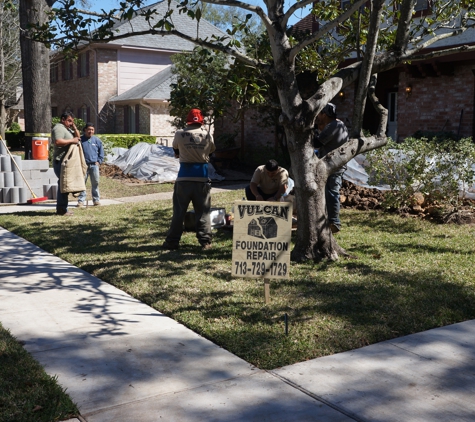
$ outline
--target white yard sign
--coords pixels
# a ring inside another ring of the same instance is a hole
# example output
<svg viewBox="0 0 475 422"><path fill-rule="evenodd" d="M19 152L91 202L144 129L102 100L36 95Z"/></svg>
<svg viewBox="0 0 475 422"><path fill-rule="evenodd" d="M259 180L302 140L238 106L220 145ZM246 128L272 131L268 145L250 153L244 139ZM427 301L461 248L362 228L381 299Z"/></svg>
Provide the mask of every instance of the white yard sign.
<svg viewBox="0 0 475 422"><path fill-rule="evenodd" d="M292 203L282 202L236 201L234 205L234 218L232 264L232 275L238 277L249 277L270 279L275 278L289 278L291 243L292 215Z"/></svg>

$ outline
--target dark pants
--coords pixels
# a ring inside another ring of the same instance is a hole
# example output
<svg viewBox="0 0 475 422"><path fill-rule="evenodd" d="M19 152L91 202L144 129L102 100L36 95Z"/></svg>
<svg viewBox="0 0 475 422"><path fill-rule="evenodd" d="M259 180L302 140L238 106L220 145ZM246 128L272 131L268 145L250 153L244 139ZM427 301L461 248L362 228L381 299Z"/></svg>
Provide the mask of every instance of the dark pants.
<svg viewBox="0 0 475 422"><path fill-rule="evenodd" d="M245 189L246 199L250 201L255 201L256 199L255 195L252 192L250 188L250 185L248 185ZM257 187L257 189L259 193L263 198L264 202L265 201L270 198L274 197L277 193L277 191L273 193L269 194L265 194L260 188L261 187Z"/></svg>
<svg viewBox="0 0 475 422"><path fill-rule="evenodd" d="M57 201L56 210L58 214L63 214L67 212L68 210L68 199L69 193L61 193L60 187L60 183L61 165L62 161L54 160L53 165L54 172L55 174L58 178Z"/></svg>
<svg viewBox="0 0 475 422"><path fill-rule="evenodd" d="M179 244L183 231L183 227L185 215L191 201L195 212L196 226L196 237L201 245L211 243L212 237L210 217L211 199L210 190L212 185L208 182L179 181L175 183L173 197L173 215L170 227L166 239L168 244L176 246Z"/></svg>
<svg viewBox="0 0 475 422"><path fill-rule="evenodd" d="M339 217L340 211L340 191L342 184L342 173L330 175L327 181L326 186L325 192L326 196L326 202L329 222L339 228L341 227L341 222Z"/></svg>

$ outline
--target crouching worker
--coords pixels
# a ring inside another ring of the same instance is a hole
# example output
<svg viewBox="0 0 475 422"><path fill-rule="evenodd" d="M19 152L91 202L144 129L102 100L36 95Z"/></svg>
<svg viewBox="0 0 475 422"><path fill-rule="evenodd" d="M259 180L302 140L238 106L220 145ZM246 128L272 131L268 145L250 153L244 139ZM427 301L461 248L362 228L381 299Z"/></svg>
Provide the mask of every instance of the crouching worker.
<svg viewBox="0 0 475 422"><path fill-rule="evenodd" d="M271 159L264 165L258 166L254 173L250 183L245 190L247 200L268 201L279 201L283 194L286 192L289 178L287 170L279 166L276 160Z"/></svg>
<svg viewBox="0 0 475 422"><path fill-rule="evenodd" d="M196 236L203 249L211 249L212 235L210 218L211 198L210 194L211 183L208 177L208 168L209 156L215 149L213 138L202 126L204 121L201 111L197 109L191 109L187 117L187 127L175 133L172 146L175 152L175 156L180 162L180 167L174 187L173 198L173 215L170 227L162 247L171 250L178 249L183 230L184 218L191 200L195 212L196 226Z"/></svg>

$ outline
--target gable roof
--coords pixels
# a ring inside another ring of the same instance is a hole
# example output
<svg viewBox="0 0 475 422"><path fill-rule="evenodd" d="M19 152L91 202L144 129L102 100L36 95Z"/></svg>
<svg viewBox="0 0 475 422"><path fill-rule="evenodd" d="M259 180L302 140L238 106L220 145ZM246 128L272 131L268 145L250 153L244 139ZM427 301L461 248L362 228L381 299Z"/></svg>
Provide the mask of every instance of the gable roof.
<svg viewBox="0 0 475 422"><path fill-rule="evenodd" d="M194 43L174 35L169 35L163 36L157 35L148 34L144 35L139 35L121 39L116 39L112 38L107 44L142 47L147 48L157 48L165 50L178 51L191 51L195 47ZM170 20L174 25L176 30L181 32L191 37L210 38L214 35L223 36L227 34L202 18L199 22L190 18L187 14L178 12L178 3L173 0L170 0L170 8L173 12ZM117 22L114 28L118 35L135 31L146 31L150 29L150 25L143 16L136 16L129 21L123 22ZM152 25L160 20L168 10L168 1L164 0L138 10L138 13L156 9L157 13L151 21Z"/></svg>
<svg viewBox="0 0 475 422"><path fill-rule="evenodd" d="M111 98L108 102L115 103L129 103L143 100L148 101L160 101L169 100L170 96L171 86L170 88L171 83L175 82L176 78L172 71L172 66L168 66L167 68L151 77L125 92L117 96Z"/></svg>

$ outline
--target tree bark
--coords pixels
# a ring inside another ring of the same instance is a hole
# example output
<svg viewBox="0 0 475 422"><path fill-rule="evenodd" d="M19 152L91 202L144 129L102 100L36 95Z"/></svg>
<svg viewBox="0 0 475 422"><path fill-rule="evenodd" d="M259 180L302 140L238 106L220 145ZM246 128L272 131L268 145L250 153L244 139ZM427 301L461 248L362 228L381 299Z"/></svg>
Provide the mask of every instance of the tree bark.
<svg viewBox="0 0 475 422"><path fill-rule="evenodd" d="M32 40L28 35L28 24L37 22L42 23L47 22L47 17L46 13L50 10L50 5L45 0L20 0L20 27L21 29L20 38L22 65L25 120L25 130L26 134L44 133L50 133L51 129L51 108L50 85L50 72L49 49L43 44ZM25 159L32 159L31 148L31 136L26 136L25 155Z"/></svg>

